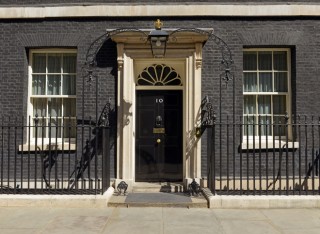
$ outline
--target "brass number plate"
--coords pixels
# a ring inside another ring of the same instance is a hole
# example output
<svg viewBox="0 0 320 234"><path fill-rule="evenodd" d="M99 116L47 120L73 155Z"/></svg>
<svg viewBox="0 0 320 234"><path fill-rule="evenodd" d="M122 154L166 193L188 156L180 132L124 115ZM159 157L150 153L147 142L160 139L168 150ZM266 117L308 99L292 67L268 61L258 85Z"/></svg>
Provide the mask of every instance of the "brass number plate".
<svg viewBox="0 0 320 234"><path fill-rule="evenodd" d="M165 128L153 128L153 133L160 133L164 134L165 132Z"/></svg>

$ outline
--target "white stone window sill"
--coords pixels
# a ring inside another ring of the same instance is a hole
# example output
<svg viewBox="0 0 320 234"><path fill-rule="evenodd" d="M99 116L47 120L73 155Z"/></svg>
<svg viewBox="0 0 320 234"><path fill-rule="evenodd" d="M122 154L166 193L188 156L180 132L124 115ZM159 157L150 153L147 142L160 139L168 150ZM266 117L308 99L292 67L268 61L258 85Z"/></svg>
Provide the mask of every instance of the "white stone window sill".
<svg viewBox="0 0 320 234"><path fill-rule="evenodd" d="M76 146L74 138L73 140L66 142L51 142L50 145L47 141L43 143L40 141L37 142L37 146L34 141L29 142L31 143L26 143L22 145L19 145L19 151L22 152L33 152L37 150L38 151L56 151L54 150L61 151L72 151L76 150Z"/></svg>
<svg viewBox="0 0 320 234"><path fill-rule="evenodd" d="M286 150L287 148L291 150L294 149L298 149L299 147L299 142L296 142L288 141L288 145L286 141L281 141L277 140L273 141L274 140L266 141L261 141L261 143L258 141L249 140L247 141L243 141L241 144L241 150L247 150L262 149L266 150L267 149L280 149Z"/></svg>

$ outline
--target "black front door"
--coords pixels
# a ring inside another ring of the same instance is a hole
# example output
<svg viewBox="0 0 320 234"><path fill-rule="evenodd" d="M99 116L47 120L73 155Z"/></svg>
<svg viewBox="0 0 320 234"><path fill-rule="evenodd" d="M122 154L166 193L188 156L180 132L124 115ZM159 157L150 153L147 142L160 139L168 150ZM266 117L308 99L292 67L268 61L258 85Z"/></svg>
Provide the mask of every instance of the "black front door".
<svg viewBox="0 0 320 234"><path fill-rule="evenodd" d="M136 113L137 113L136 128L136 158L135 162L136 170L136 181L182 181L182 90L137 90Z"/></svg>

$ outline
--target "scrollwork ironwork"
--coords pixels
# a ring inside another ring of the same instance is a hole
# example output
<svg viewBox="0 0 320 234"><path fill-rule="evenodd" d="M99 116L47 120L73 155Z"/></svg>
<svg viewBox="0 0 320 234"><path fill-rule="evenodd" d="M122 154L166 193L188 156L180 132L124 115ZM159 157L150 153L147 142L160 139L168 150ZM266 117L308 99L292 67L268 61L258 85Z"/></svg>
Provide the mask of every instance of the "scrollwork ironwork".
<svg viewBox="0 0 320 234"><path fill-rule="evenodd" d="M95 73L94 69L97 65L96 56L103 44L112 37L122 33L128 32L132 32L141 33L141 41L147 42L148 38L148 34L140 29L132 28L121 28L105 32L105 33L100 36L90 45L86 55L86 61L82 69L84 73L83 79L86 80L90 87L93 80L98 84L98 77ZM219 48L221 53L221 64L223 67L223 71L220 75L220 79L223 80L227 85L229 81L234 80L234 76L231 69L234 62L233 61L231 51L229 47L226 42L212 32L207 31L202 29L194 28L180 28L170 33L169 37L174 41L176 40L176 34L183 32L197 33L198 34L208 36L208 40L212 40ZM202 124L208 125L212 125L212 105L208 103L206 107L208 111L207 116ZM98 114L97 109L96 111L96 117ZM96 94L96 98L98 98L98 94ZM106 116L103 117L106 118Z"/></svg>
<svg viewBox="0 0 320 234"><path fill-rule="evenodd" d="M220 78L225 81L226 85L230 81L234 79L234 76L231 68L234 62L233 60L231 51L229 47L226 42L216 35L214 33L206 31L201 29L193 28L181 28L172 32L169 36L170 37L175 41L176 41L176 39L173 35L180 32L191 32L200 34L208 36L208 40L212 39L214 43L218 46L221 53L221 65L222 63L224 69L223 73L220 74Z"/></svg>
<svg viewBox="0 0 320 234"><path fill-rule="evenodd" d="M111 105L111 98L109 98L109 99L105 105L101 113L100 112L100 116L98 122L98 126L102 126L109 127L110 125L110 121Z"/></svg>
<svg viewBox="0 0 320 234"><path fill-rule="evenodd" d="M204 126L212 126L214 123L214 113L212 104L208 96L204 96L206 97L202 100L201 108L201 112L202 118L201 125Z"/></svg>

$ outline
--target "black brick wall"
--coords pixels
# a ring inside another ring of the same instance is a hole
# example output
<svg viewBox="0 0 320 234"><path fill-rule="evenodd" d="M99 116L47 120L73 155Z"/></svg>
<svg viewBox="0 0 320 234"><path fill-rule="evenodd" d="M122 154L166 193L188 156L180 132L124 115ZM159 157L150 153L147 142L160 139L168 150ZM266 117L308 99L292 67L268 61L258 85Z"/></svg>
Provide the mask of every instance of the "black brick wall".
<svg viewBox="0 0 320 234"><path fill-rule="evenodd" d="M287 47L292 50L292 110L297 114L318 115L320 108L320 100L317 96L319 87L318 74L319 74L320 54L319 38L320 34L320 20L316 18L278 18L274 19L268 18L190 18L192 19L170 17L162 19L165 23L166 28L178 28L182 25L188 25L188 27L203 28L213 27L216 35L222 38L229 45L235 62L233 69L235 80L230 82L227 87L223 82L221 87L222 99L221 107L222 119L232 115L233 107L233 85L235 89L235 111L237 116L242 115L242 47ZM82 118L82 95L84 95L84 107L85 119L95 115L95 80L89 85L85 80L83 89L82 72L81 68L85 61L86 53L91 43L98 37L104 33L106 29L131 27L142 28L153 28L153 18L131 18L89 19L83 18L81 19L19 20L0 20L0 93L1 97L0 106L0 115L11 116L17 116L26 115L27 101L28 67L28 50L34 48L62 47L77 48L78 52L77 108L77 114ZM117 69L116 62L116 46L112 41L106 41L98 55L98 67L97 72L99 79L99 111L103 107L109 97L111 97L113 106L116 102ZM215 112L219 113L219 95L220 91L219 76L221 72L219 48L210 40L204 45L202 73L202 96L209 95L213 100ZM202 143L203 167L203 176L206 176L206 134L204 134ZM115 159L115 152L113 151L113 159Z"/></svg>

